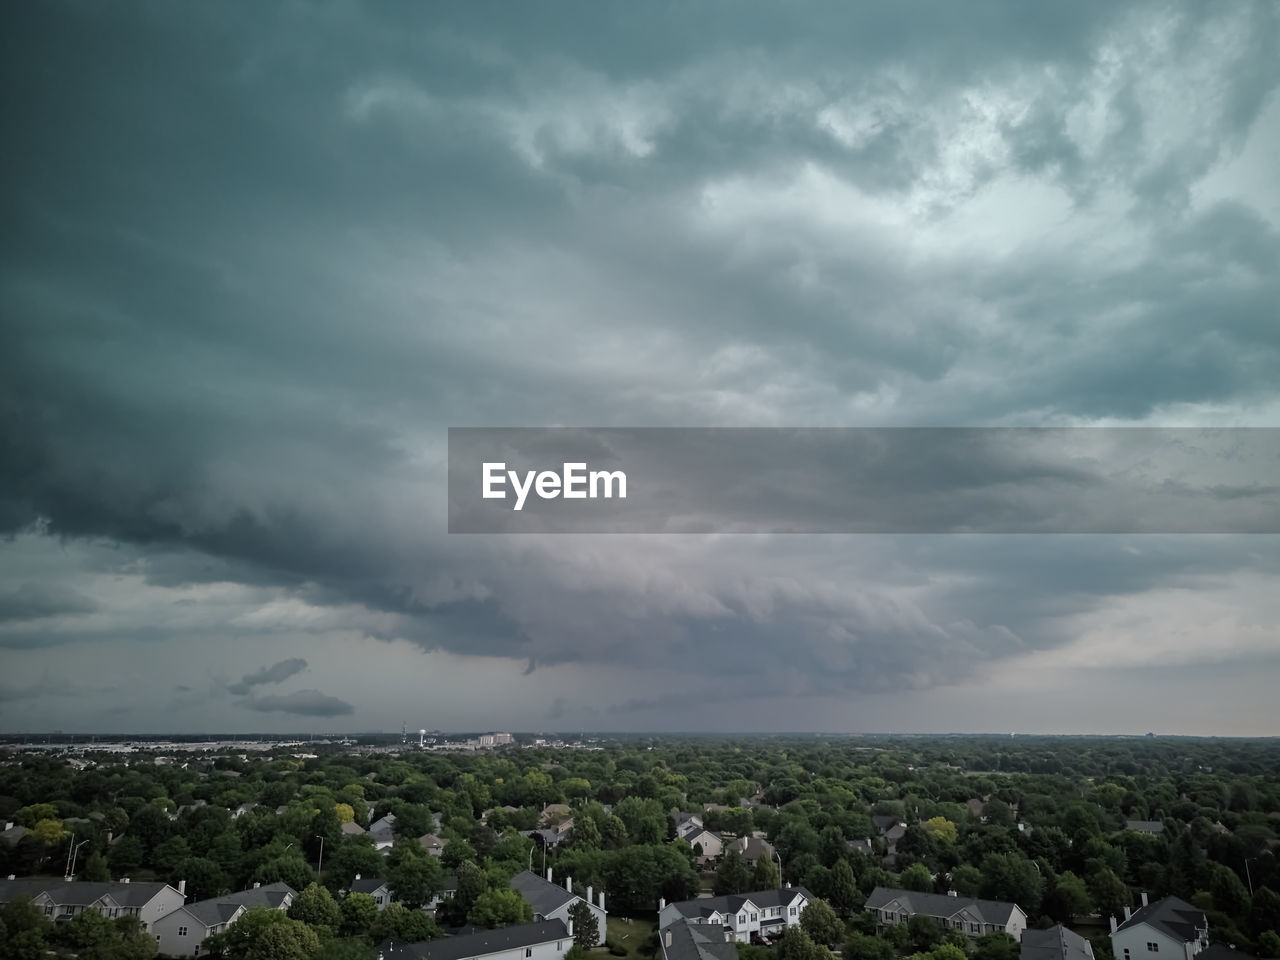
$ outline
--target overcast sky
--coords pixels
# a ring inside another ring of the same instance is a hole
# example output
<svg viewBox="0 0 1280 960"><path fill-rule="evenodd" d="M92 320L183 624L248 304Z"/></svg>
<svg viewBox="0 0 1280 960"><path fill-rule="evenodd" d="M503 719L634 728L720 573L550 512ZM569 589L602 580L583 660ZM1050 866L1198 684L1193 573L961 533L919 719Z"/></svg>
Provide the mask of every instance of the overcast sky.
<svg viewBox="0 0 1280 960"><path fill-rule="evenodd" d="M502 729L1280 733L1280 538L1273 536L449 536L445 531L447 426L784 426L1280 425L1280 9L1274 4L813 3L156 3L10 3L3 8L4 168L0 325L0 731L296 731Z"/></svg>

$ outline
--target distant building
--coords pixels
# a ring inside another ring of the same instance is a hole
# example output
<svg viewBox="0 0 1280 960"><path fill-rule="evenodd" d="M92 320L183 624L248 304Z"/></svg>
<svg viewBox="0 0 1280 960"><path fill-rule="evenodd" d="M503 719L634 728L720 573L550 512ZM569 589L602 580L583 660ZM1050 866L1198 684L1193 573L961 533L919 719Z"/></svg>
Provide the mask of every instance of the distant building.
<svg viewBox="0 0 1280 960"><path fill-rule="evenodd" d="M0 879L0 905L21 899L29 899L46 918L54 921L71 918L87 910L93 910L110 919L127 916L138 917L147 929L164 915L181 906L185 898L181 890L161 882L146 882L132 883L127 879L106 882L70 881L59 879Z"/></svg>
<svg viewBox="0 0 1280 960"><path fill-rule="evenodd" d="M573 944L571 925L562 920L549 920L410 944L387 942L378 947L376 953L377 960L558 960Z"/></svg>
<svg viewBox="0 0 1280 960"><path fill-rule="evenodd" d="M1139 832L1151 835L1158 835L1164 832L1164 825L1161 821L1141 820L1127 820L1125 829Z"/></svg>
<svg viewBox="0 0 1280 960"><path fill-rule="evenodd" d="M934 919L943 930L957 930L973 938L996 932L1004 932L1019 940L1027 925L1027 918L1023 910L1014 903L959 897L953 894L924 893L894 888L876 887L866 901L865 909L875 912L878 925L887 926L907 923L912 916L921 915Z"/></svg>
<svg viewBox="0 0 1280 960"><path fill-rule="evenodd" d="M669 903L660 899L658 927L661 931L682 920L710 926L739 942L750 942L752 935L770 936L798 923L813 895L803 887L793 887L788 884L784 888Z"/></svg>

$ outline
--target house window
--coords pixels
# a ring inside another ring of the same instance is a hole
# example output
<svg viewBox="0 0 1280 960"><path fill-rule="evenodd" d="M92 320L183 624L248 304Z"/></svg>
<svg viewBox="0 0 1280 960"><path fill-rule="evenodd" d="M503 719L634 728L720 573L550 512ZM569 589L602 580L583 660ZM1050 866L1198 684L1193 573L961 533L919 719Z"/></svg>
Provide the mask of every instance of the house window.
<svg viewBox="0 0 1280 960"><path fill-rule="evenodd" d="M182 937L186 937L188 933L188 928L185 926L179 926L178 931L178 936Z"/></svg>
<svg viewBox="0 0 1280 960"><path fill-rule="evenodd" d="M1124 960L1130 960L1130 951L1128 948L1124 948L1123 954Z"/></svg>
<svg viewBox="0 0 1280 960"><path fill-rule="evenodd" d="M752 913L751 915L751 919L754 923L758 918L756 913Z"/></svg>
<svg viewBox="0 0 1280 960"><path fill-rule="evenodd" d="M971 923L970 928L971 932L977 934L981 932L981 924L977 923Z"/></svg>
<svg viewBox="0 0 1280 960"><path fill-rule="evenodd" d="M561 941L557 941L557 950L558 952L562 952L563 948L563 942Z"/></svg>
<svg viewBox="0 0 1280 960"><path fill-rule="evenodd" d="M51 916L54 911L54 906L51 904L49 904L44 907L44 912L46 916Z"/></svg>
<svg viewBox="0 0 1280 960"><path fill-rule="evenodd" d="M375 897L375 903L379 905L383 904L383 898L380 894L379 896Z"/></svg>
<svg viewBox="0 0 1280 960"><path fill-rule="evenodd" d="M793 917L797 915L797 908L795 907L791 907L790 910L790 916L794 916Z"/></svg>
<svg viewBox="0 0 1280 960"><path fill-rule="evenodd" d="M525 958L532 958L532 948L528 946L525 950Z"/></svg>
<svg viewBox="0 0 1280 960"><path fill-rule="evenodd" d="M738 924L746 924L747 918L745 914L739 915L738 920Z"/></svg>
<svg viewBox="0 0 1280 960"><path fill-rule="evenodd" d="M899 921L904 923L908 921L908 916L906 912L902 912L898 914L899 918Z"/></svg>
<svg viewBox="0 0 1280 960"><path fill-rule="evenodd" d="M1147 942L1146 946L1149 952L1158 952L1159 947L1158 943L1154 942Z"/></svg>

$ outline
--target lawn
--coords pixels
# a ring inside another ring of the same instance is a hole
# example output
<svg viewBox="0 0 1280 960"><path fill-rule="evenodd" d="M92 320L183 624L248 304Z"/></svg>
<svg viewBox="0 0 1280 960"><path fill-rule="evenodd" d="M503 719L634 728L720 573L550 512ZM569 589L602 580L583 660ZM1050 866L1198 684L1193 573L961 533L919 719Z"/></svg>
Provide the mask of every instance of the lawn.
<svg viewBox="0 0 1280 960"><path fill-rule="evenodd" d="M607 935L609 940L628 949L627 960L650 960L640 953L640 949L656 926L656 917L630 919L611 915L607 917Z"/></svg>

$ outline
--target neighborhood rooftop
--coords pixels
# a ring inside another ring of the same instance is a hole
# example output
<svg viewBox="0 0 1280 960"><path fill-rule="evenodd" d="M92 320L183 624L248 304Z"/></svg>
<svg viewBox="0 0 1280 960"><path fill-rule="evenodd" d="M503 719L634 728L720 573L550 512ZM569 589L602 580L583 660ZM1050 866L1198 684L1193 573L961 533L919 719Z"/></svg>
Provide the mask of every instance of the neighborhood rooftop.
<svg viewBox="0 0 1280 960"><path fill-rule="evenodd" d="M724 933L713 934L711 928L682 919L665 927L661 932L661 943L664 960L737 960L738 955L734 939L725 937Z"/></svg>
<svg viewBox="0 0 1280 960"><path fill-rule="evenodd" d="M24 879L7 879L0 883L0 901L5 903L22 898L33 899L43 894L55 905L87 906L107 897L123 907L142 907L149 903L156 895L171 885L163 882L131 882L126 880L103 882L73 880L69 881L57 878L43 879L28 878Z"/></svg>
<svg viewBox="0 0 1280 960"><path fill-rule="evenodd" d="M505 951L568 938L567 924L560 920L551 920L483 931L467 935L447 937L422 943L404 944L388 941L378 948L377 957L381 960L467 960Z"/></svg>
<svg viewBox="0 0 1280 960"><path fill-rule="evenodd" d="M1177 941L1190 942L1198 939L1199 931L1207 928L1207 919L1205 913L1179 898L1171 896L1142 907L1116 928L1122 931L1143 922L1165 933Z"/></svg>
<svg viewBox="0 0 1280 960"><path fill-rule="evenodd" d="M1006 926L1016 906L1012 903L953 896L946 894L924 893L894 888L876 887L866 901L866 910L882 910L888 905L896 902L906 908L910 913L942 918L949 918L962 911L966 910L976 915L982 923Z"/></svg>
<svg viewBox="0 0 1280 960"><path fill-rule="evenodd" d="M807 900L814 899L812 894L803 886L794 886L740 894L734 894L676 902L668 905L687 918L705 918L714 913L723 914L736 914L744 904L749 902L761 908L788 906L800 895Z"/></svg>
<svg viewBox="0 0 1280 960"><path fill-rule="evenodd" d="M576 898L576 895L564 887L528 871L524 871L512 877L510 887L518 892L530 905L535 915L548 915Z"/></svg>
<svg viewBox="0 0 1280 960"><path fill-rule="evenodd" d="M1022 932L1021 943L1020 960L1095 960L1091 945L1088 940L1059 924L1047 930L1028 929Z"/></svg>

